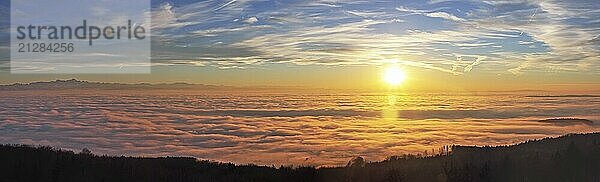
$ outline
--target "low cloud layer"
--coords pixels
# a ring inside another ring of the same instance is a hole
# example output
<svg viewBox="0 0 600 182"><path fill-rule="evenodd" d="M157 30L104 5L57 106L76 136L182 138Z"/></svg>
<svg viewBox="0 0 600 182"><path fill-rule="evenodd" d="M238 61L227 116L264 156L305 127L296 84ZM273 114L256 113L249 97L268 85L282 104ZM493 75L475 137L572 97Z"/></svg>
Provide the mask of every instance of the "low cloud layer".
<svg viewBox="0 0 600 182"><path fill-rule="evenodd" d="M230 161L238 163L315 165L343 165L352 157L363 156L370 160L380 160L388 156L427 151L451 144L478 145L492 145L509 144L526 140L575 132L600 131L597 98L537 98L520 95L496 96L391 96L375 94L335 96L327 95L195 93L176 93L166 94L140 93L120 94L116 92L92 93L81 95L70 93L6 92L0 98L0 143L19 143L49 145L76 150L87 148L98 154L147 156L181 155L221 161ZM575 123L561 124L538 122L538 120L554 117L577 117L595 120L595 124ZM490 98L494 99L494 104L490 104Z"/></svg>

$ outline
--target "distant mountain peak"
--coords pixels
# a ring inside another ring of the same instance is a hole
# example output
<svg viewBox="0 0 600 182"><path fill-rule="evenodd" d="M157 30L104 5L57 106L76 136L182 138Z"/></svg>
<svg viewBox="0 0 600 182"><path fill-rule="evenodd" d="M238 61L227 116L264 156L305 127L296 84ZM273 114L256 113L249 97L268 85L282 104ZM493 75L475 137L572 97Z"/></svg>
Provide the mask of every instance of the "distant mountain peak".
<svg viewBox="0 0 600 182"><path fill-rule="evenodd" d="M587 119L577 118L552 118L548 119L540 120L539 122L549 123L558 124L581 124L592 125L595 123L592 121Z"/></svg>
<svg viewBox="0 0 600 182"><path fill-rule="evenodd" d="M84 81L78 80L74 78L70 79L62 80L58 79L60 80L55 80L52 82L63 82L76 83L83 82L81 83L86 83L89 81Z"/></svg>
<svg viewBox="0 0 600 182"><path fill-rule="evenodd" d="M169 83L154 84L148 83L138 83L134 84L118 83L92 82L73 78L71 79L67 79L61 80L61 79L50 81L43 81L27 83L18 83L7 85L0 85L0 90L9 91L36 90L53 90L76 89L108 89L112 90L117 89L206 89L227 88L231 87L197 84L192 84L183 82Z"/></svg>

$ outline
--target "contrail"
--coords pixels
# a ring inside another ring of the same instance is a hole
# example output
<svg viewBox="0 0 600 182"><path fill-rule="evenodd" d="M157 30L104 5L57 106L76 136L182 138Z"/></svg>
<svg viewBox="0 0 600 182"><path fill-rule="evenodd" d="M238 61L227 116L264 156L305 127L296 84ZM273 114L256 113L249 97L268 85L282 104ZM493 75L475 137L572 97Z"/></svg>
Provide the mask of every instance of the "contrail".
<svg viewBox="0 0 600 182"><path fill-rule="evenodd" d="M537 11L539 8L535 8L537 9L534 9L534 11L530 17L528 21L528 23L531 23L532 22L535 15L536 15ZM521 36L523 33L523 31L521 31L520 34Z"/></svg>
<svg viewBox="0 0 600 182"><path fill-rule="evenodd" d="M237 1L238 0L232 0L219 7L214 10L215 11L217 11L224 8L229 5Z"/></svg>

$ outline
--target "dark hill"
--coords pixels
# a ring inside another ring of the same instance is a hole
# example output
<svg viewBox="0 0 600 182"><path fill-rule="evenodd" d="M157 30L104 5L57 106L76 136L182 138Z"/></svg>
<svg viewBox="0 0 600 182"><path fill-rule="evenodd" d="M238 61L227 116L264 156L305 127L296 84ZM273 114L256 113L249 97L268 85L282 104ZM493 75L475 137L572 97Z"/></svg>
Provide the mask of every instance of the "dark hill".
<svg viewBox="0 0 600 182"><path fill-rule="evenodd" d="M361 158L354 159L345 167L325 168L299 167L295 168L285 167L278 168L252 165L238 165L197 160L193 158L177 157L146 158L126 157L96 156L85 150L79 153L46 147L34 147L22 145L0 145L0 182L25 182L36 181L77 182L160 181L176 182L181 181L428 181L459 181L463 182L476 181L551 181L596 182L600 181L600 133L575 134L526 142L510 146L484 147L462 146L444 147L441 153L434 156L423 157L414 155L396 156L380 162L366 162Z"/></svg>

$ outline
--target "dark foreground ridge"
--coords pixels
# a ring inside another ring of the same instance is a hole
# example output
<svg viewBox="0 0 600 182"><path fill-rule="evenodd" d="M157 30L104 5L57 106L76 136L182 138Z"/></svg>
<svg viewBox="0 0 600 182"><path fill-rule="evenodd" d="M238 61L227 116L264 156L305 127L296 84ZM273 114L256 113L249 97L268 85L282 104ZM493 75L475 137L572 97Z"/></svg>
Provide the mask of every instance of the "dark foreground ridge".
<svg viewBox="0 0 600 182"><path fill-rule="evenodd" d="M271 167L251 165L238 165L196 160L195 158L175 157L146 158L130 157L95 156L86 150L79 153L46 147L34 147L22 145L0 145L0 182L116 182L123 181L132 182L141 181L145 182L154 181L174 182L185 181L354 181L425 181L429 182L440 181L460 182L479 181L534 181L547 182L551 181L596 182L600 181L600 133L575 134L526 142L510 146L484 147L454 146L434 156L423 157L410 155L393 157L379 162L366 162L360 157L354 159L345 167L326 168L300 167Z"/></svg>

